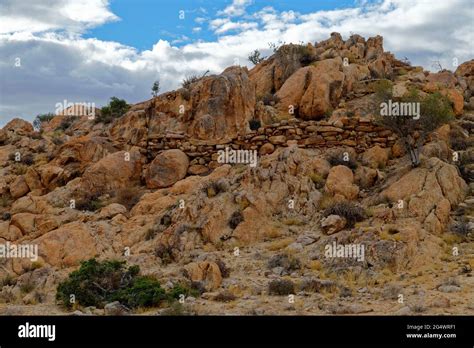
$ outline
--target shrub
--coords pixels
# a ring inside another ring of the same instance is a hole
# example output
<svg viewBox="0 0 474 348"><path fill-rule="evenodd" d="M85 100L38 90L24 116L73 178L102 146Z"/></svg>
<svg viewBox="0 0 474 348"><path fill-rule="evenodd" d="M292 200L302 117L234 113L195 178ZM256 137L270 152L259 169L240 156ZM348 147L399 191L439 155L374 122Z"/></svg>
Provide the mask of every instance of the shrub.
<svg viewBox="0 0 474 348"><path fill-rule="evenodd" d="M0 195L0 207L4 208L10 206L10 205L13 201L13 200L12 196L8 193Z"/></svg>
<svg viewBox="0 0 474 348"><path fill-rule="evenodd" d="M270 93L266 93L261 99L264 105L270 106L274 106L275 105L280 101L279 97L275 94Z"/></svg>
<svg viewBox="0 0 474 348"><path fill-rule="evenodd" d="M231 229L235 229L240 223L244 221L244 218L241 212L239 211L235 211L230 218L228 222L228 224Z"/></svg>
<svg viewBox="0 0 474 348"><path fill-rule="evenodd" d="M167 245L160 244L155 250L155 256L159 257L162 261L163 264L166 265L174 261L174 257L172 251L172 247Z"/></svg>
<svg viewBox="0 0 474 348"><path fill-rule="evenodd" d="M461 127L452 127L449 136L450 134L450 144L452 149L456 151L460 151L465 150L471 145L469 140L470 140L468 136L465 135Z"/></svg>
<svg viewBox="0 0 474 348"><path fill-rule="evenodd" d="M217 180L219 181L211 181L204 184L203 190L209 198L217 196L220 193L225 192L229 189L228 188L227 184L223 181L221 180Z"/></svg>
<svg viewBox="0 0 474 348"><path fill-rule="evenodd" d="M126 187L119 189L116 194L116 202L124 206L129 210L131 210L139 201L142 195L143 194L139 188L135 187Z"/></svg>
<svg viewBox="0 0 474 348"><path fill-rule="evenodd" d="M248 60L251 62L255 65L259 64L260 63L264 60L265 60L265 57L261 56L261 54L259 50L257 49L250 54L249 53Z"/></svg>
<svg viewBox="0 0 474 348"><path fill-rule="evenodd" d="M329 155L327 159L331 166L343 165L348 167L353 170L357 169L358 164L357 163L351 156L347 155L342 151L341 152L333 153Z"/></svg>
<svg viewBox="0 0 474 348"><path fill-rule="evenodd" d="M295 291L295 286L293 282L289 280L283 279L280 280L276 279L270 282L268 286L268 291L270 295L286 295L293 294Z"/></svg>
<svg viewBox="0 0 474 348"><path fill-rule="evenodd" d="M451 103L447 97L442 95L438 92L421 97L416 89L412 89L409 94L400 98L395 98L395 102L408 103L420 103L419 117L415 119L412 115L400 116L385 116L379 115L376 120L379 125L391 130L399 136L409 154L413 167L419 166L420 162L420 153L422 146L430 133L437 128L453 119L454 114ZM376 97L381 103L393 99L391 90L386 89L375 93ZM415 139L413 134L416 130L419 136Z"/></svg>
<svg viewBox="0 0 474 348"><path fill-rule="evenodd" d="M99 200L100 194L98 193L93 193L85 192L76 200L75 207L77 209L83 211L89 211L93 212L98 210L102 208L103 207L103 203Z"/></svg>
<svg viewBox="0 0 474 348"><path fill-rule="evenodd" d="M196 297L200 295L200 293L198 290L184 284L175 284L172 289L170 289L167 296L168 296L169 300L179 300L181 295L183 295L186 297L191 296Z"/></svg>
<svg viewBox="0 0 474 348"><path fill-rule="evenodd" d="M306 66L311 64L312 63L316 60L316 56L314 56L310 49L307 45L298 45L298 47L299 61L302 66Z"/></svg>
<svg viewBox="0 0 474 348"><path fill-rule="evenodd" d="M55 130L57 130L66 131L74 122L74 117L72 116L64 116L60 124Z"/></svg>
<svg viewBox="0 0 474 348"><path fill-rule="evenodd" d="M29 293L34 290L35 286L35 283L30 279L29 279L24 282L22 282L20 286L20 290L21 292L26 294Z"/></svg>
<svg viewBox="0 0 474 348"><path fill-rule="evenodd" d="M34 164L34 156L30 153L27 154L21 157L21 162L26 165L30 166Z"/></svg>
<svg viewBox="0 0 474 348"><path fill-rule="evenodd" d="M130 308L145 307L151 307L159 305L162 301L167 299L166 291L162 288L157 280L151 277L145 276L138 276L131 280L130 285L119 289L116 293L112 294L110 300L113 301L118 301L126 306Z"/></svg>
<svg viewBox="0 0 474 348"><path fill-rule="evenodd" d="M283 268L285 272L290 273L293 271L298 270L301 268L301 263L299 259L291 255L283 254L277 254L279 255L275 255L269 260L267 265L269 269L272 269L276 267L281 267Z"/></svg>
<svg viewBox="0 0 474 348"><path fill-rule="evenodd" d="M330 215L338 215L344 217L347 221L347 227L350 228L354 227L355 223L364 220L366 216L364 209L358 206L351 202L342 201L340 202L336 202L332 204L324 210L323 215L326 217Z"/></svg>
<svg viewBox="0 0 474 348"><path fill-rule="evenodd" d="M375 93L377 100L381 101L385 101L392 98L392 92L393 84L390 80L384 79L376 81L373 84L373 89Z"/></svg>
<svg viewBox="0 0 474 348"><path fill-rule="evenodd" d="M100 115L96 115L94 119L94 123L102 123L107 124L111 122L115 119L120 117L124 114L129 110L130 106L125 100L116 97L111 97L109 104L101 108Z"/></svg>
<svg viewBox="0 0 474 348"><path fill-rule="evenodd" d="M16 280L15 279L11 274L7 274L0 282L0 288L4 287L5 286L11 286L16 284Z"/></svg>
<svg viewBox="0 0 474 348"><path fill-rule="evenodd" d="M452 223L450 227L451 231L461 236L466 237L470 231L469 225L469 221L466 217L462 217L459 221L456 221Z"/></svg>
<svg viewBox="0 0 474 348"><path fill-rule="evenodd" d="M236 296L234 294L227 290L225 290L223 291L218 293L214 298L215 301L220 302L231 302L235 300L236 298Z"/></svg>
<svg viewBox="0 0 474 348"><path fill-rule="evenodd" d="M261 123L260 120L256 119L251 119L249 122L249 126L252 131L256 131L257 130L261 127Z"/></svg>
<svg viewBox="0 0 474 348"><path fill-rule="evenodd" d="M42 123L44 122L48 122L56 116L55 114L51 113L47 113L45 114L41 114L37 115L34 121L33 120L33 125L36 130L41 130L42 128Z"/></svg>
<svg viewBox="0 0 474 348"><path fill-rule="evenodd" d="M230 273L230 270L226 265L221 259L218 259L215 261L218 266L220 271L223 278L225 278L229 277Z"/></svg>
<svg viewBox="0 0 474 348"><path fill-rule="evenodd" d="M325 181L323 177L319 174L315 173L313 173L309 176L312 181L317 189L320 189L324 187Z"/></svg>
<svg viewBox="0 0 474 348"><path fill-rule="evenodd" d="M69 308L73 305L70 300L70 296L74 294L76 302L83 306L94 306L102 309L106 303L118 301L122 304L131 308L156 306L169 297L158 281L152 277L139 275L140 270L138 266L133 266L127 267L125 261L109 260L100 262L95 259L82 262L79 269L69 274L68 278L57 286L57 290L56 299L63 305Z"/></svg>
<svg viewBox="0 0 474 348"><path fill-rule="evenodd" d="M197 82L206 76L209 72L209 70L208 70L199 76L200 75L191 75L182 80L182 87L186 89L188 89L192 86L191 85Z"/></svg>

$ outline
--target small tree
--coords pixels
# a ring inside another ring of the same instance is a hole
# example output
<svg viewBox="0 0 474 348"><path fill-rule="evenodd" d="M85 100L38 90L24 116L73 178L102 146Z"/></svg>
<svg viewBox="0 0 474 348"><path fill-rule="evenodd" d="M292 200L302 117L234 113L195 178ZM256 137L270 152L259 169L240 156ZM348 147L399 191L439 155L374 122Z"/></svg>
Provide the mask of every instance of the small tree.
<svg viewBox="0 0 474 348"><path fill-rule="evenodd" d="M153 84L152 89L152 96L155 97L157 96L160 90L160 83L159 81L155 81Z"/></svg>
<svg viewBox="0 0 474 348"><path fill-rule="evenodd" d="M377 123L391 130L398 135L403 142L405 148L409 155L413 167L419 166L421 149L429 134L443 124L452 120L454 114L449 99L437 92L421 98L417 90L413 90L406 96L399 98L393 98L391 89L380 90L376 91L377 100L382 103L389 101L403 103L419 103L419 117L407 116L377 116Z"/></svg>
<svg viewBox="0 0 474 348"><path fill-rule="evenodd" d="M125 100L116 97L112 97L108 105L101 108L100 116L94 118L95 123L99 123L102 122L107 124L111 122L115 118L119 118L129 110L130 106Z"/></svg>
<svg viewBox="0 0 474 348"><path fill-rule="evenodd" d="M44 114L38 114L33 122L33 126L37 131L41 131L42 129L42 123L44 122L48 122L57 115L54 114L52 113L48 113Z"/></svg>
<svg viewBox="0 0 474 348"><path fill-rule="evenodd" d="M252 62L252 63L256 65L262 62L265 58L266 57L262 57L260 51L256 49L248 56L248 60Z"/></svg>

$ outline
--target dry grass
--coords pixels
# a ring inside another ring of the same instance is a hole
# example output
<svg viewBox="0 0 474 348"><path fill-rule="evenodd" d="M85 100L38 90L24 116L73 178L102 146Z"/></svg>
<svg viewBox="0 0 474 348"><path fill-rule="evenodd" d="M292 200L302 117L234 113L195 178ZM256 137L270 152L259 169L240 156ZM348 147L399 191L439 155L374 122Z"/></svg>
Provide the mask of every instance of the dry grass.
<svg viewBox="0 0 474 348"><path fill-rule="evenodd" d="M281 250L289 245L294 242L294 239L289 237L290 238L286 238L279 240L271 242L267 247L268 250L273 251Z"/></svg>

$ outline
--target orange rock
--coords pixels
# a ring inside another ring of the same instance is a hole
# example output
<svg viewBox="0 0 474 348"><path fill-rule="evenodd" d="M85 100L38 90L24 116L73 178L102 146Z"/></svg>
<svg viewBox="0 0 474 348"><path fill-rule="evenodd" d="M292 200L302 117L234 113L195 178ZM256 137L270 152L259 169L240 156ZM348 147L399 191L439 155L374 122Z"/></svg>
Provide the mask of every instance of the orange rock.
<svg viewBox="0 0 474 348"><path fill-rule="evenodd" d="M325 190L329 193L333 195L340 195L349 200L355 199L358 195L360 189L355 185L353 184L354 180L354 176L350 168L342 165L337 165L339 166L332 167L327 178L325 186Z"/></svg>

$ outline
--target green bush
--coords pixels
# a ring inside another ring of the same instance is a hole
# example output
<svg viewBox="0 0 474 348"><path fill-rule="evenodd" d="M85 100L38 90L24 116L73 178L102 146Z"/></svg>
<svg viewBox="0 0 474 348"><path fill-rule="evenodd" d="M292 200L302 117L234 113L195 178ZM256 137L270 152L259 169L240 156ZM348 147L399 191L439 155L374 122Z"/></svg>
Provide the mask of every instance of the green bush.
<svg viewBox="0 0 474 348"><path fill-rule="evenodd" d="M103 122L103 123L107 124L113 121L113 120L122 116L130 109L130 105L124 100L113 96L110 100L109 104L101 108L100 115L96 115L94 122L99 123Z"/></svg>
<svg viewBox="0 0 474 348"><path fill-rule="evenodd" d="M70 301L71 295L74 295L77 303L83 306L94 306L102 309L108 302L118 301L122 304L131 308L158 306L164 301L174 298L179 290L184 294L190 293L180 288L176 288L168 295L157 280L151 277L138 275L140 271L139 266L133 266L127 267L125 261L109 260L100 262L95 259L90 260L82 262L79 269L71 273L67 279L58 285L57 290L56 299L63 305L70 309L73 305Z"/></svg>
<svg viewBox="0 0 474 348"><path fill-rule="evenodd" d="M41 130L43 121L44 122L48 122L57 115L53 114L55 113L48 113L44 114L38 114L33 122L34 129Z"/></svg>

